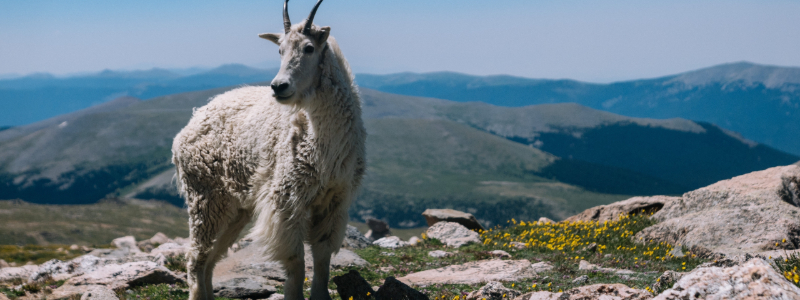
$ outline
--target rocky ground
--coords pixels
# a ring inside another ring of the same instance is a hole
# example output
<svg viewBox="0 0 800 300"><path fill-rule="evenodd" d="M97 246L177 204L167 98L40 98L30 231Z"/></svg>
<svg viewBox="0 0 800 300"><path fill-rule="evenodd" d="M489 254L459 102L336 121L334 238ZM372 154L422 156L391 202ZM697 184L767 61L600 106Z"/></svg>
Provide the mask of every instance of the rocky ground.
<svg viewBox="0 0 800 300"><path fill-rule="evenodd" d="M608 205L595 207L561 222L549 220L509 220L507 226L484 228L470 214L449 210L427 210L424 215L430 227L420 236L405 240L392 235L388 226L378 220L370 220L369 238L351 226L343 247L331 260L332 279L328 287L334 299L590 299L800 299L799 249L800 245L800 167L792 165L747 174L687 193L679 197L638 197ZM3 246L0 258L0 299L186 299L185 266L186 239L157 234L151 238L138 242L131 236L114 239L113 247L96 249L74 246L27 247ZM243 239L232 247L214 271L214 290L219 298L260 299L280 299L285 276L279 264L257 257L258 247ZM307 253L307 275L311 277L310 257ZM56 258L42 263L42 257Z"/></svg>

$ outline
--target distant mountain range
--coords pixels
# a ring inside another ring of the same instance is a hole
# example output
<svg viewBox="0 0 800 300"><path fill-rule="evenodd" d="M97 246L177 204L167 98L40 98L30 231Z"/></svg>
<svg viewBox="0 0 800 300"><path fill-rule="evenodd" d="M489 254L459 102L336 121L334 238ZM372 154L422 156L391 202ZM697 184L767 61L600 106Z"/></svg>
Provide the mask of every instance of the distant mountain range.
<svg viewBox="0 0 800 300"><path fill-rule="evenodd" d="M421 74L407 73L384 75L359 74L356 79L361 86L390 93L444 99L462 102L478 101L500 106L517 107L537 104L558 103L576 103L592 108L627 116L659 119L680 118L715 124L725 129L740 133L743 137L800 156L800 81L800 68L767 66L743 62L717 66L659 78L627 81L608 84L597 84L568 80L533 79L507 76L474 76L446 72ZM240 65L227 65L189 76L162 69L124 72L104 71L97 74L60 78L47 74L37 74L19 78L0 80L0 126L20 126L106 102L120 96L129 96L146 99L183 92L238 85L270 80L277 69L262 70Z"/></svg>
<svg viewBox="0 0 800 300"><path fill-rule="evenodd" d="M191 75L185 75L162 69L154 69L143 71L115 71L107 70L94 74L61 78L45 73L35 74L18 78L0 80L0 117L0 126L20 126L104 103L121 96L128 96L145 99L184 92L239 85L269 80L277 73L277 69L257 69L237 64L231 64Z"/></svg>
<svg viewBox="0 0 800 300"><path fill-rule="evenodd" d="M800 68L767 66L743 62L717 66L685 73L653 79L627 81L608 84L596 84L567 80L551 80L531 79L507 76L474 76L446 72L421 74L405 73L386 75L373 75L361 74L356 78L361 86L396 94L439 98L462 102L478 101L501 106L517 107L536 104L573 102L589 107L628 116L661 119L677 117L716 124L726 129L740 133L746 138L795 154L800 153Z"/></svg>
<svg viewBox="0 0 800 300"><path fill-rule="evenodd" d="M677 194L723 179L772 166L791 164L800 158L748 140L712 124L679 119L651 119L626 117L574 104L550 104L511 108L476 102L462 103L444 100L391 94L363 88L363 107L368 133L368 171L363 190L350 213L354 219L371 216L387 219L395 227L421 226L420 212L429 207L448 207L472 212L488 225L512 218L535 219L541 216L559 219L586 208L623 199L630 195ZM31 124L0 131L0 199L19 198L30 202L65 204L92 203L109 196L165 200L182 207L172 182L173 169L169 162L172 138L188 121L194 107L202 106L213 96L232 87L167 95L144 101L131 97L124 97L96 106Z"/></svg>

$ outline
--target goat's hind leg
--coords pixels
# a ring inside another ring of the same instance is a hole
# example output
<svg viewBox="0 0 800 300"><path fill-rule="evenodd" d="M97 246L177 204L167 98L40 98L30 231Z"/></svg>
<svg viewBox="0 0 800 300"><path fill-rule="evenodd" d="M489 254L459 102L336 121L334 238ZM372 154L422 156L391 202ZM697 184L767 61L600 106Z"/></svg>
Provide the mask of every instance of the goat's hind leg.
<svg viewBox="0 0 800 300"><path fill-rule="evenodd" d="M318 215L312 216L312 227L310 231L310 238L313 260L313 279L311 289L311 300L329 300L331 298L328 292L328 286L331 256L333 252L338 250L344 237L346 229L346 224L348 219L346 206L341 205L330 211L325 211ZM332 202L336 203L337 198L333 198Z"/></svg>
<svg viewBox="0 0 800 300"><path fill-rule="evenodd" d="M207 260L204 270L204 274L206 294L213 296L213 283L212 281L214 268L217 262L227 253L229 249L237 239L242 229L252 220L252 213L240 209L236 215L229 219L229 220L221 229L218 233Z"/></svg>

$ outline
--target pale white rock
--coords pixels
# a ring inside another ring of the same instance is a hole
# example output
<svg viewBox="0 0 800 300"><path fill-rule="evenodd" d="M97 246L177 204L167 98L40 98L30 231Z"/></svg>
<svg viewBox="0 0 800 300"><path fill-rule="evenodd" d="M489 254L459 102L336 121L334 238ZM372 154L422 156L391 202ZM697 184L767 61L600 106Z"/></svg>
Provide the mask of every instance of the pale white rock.
<svg viewBox="0 0 800 300"><path fill-rule="evenodd" d="M421 240L421 239L415 236L414 236L410 238L408 242L410 246L416 246Z"/></svg>
<svg viewBox="0 0 800 300"><path fill-rule="evenodd" d="M429 256L437 258L445 257L453 255L453 253L448 252L440 250L433 250L435 251L430 251L428 254Z"/></svg>
<svg viewBox="0 0 800 300"><path fill-rule="evenodd" d="M735 177L684 194L679 200L671 201L651 217L659 223L642 230L634 238L685 246L691 249L693 253L723 253L727 256L773 250L788 250L800 248L798 240L800 229L800 173L800 165L791 165L771 168Z"/></svg>
<svg viewBox="0 0 800 300"><path fill-rule="evenodd" d="M11 267L10 266L5 260L1 259L0 260L0 269L5 268Z"/></svg>
<svg viewBox="0 0 800 300"><path fill-rule="evenodd" d="M587 282L588 282L589 278L587 275L583 275L576 278L572 281L572 283L577 284L583 284Z"/></svg>
<svg viewBox="0 0 800 300"><path fill-rule="evenodd" d="M484 228L472 214L450 209L426 209L422 214L425 218L429 227L439 222L453 222L458 223L472 230L484 230Z"/></svg>
<svg viewBox="0 0 800 300"><path fill-rule="evenodd" d="M477 232L468 229L460 224L452 222L439 222L428 228L427 233L428 237L437 239L448 246L456 248L470 243L481 243L480 236Z"/></svg>
<svg viewBox="0 0 800 300"><path fill-rule="evenodd" d="M19 267L8 267L0 269L0 282L11 281L11 280L20 279L27 280L38 268L38 266L32 265L26 265Z"/></svg>
<svg viewBox="0 0 800 300"><path fill-rule="evenodd" d="M408 242L402 241L399 237L395 236L390 236L388 237L384 237L377 240L373 242L373 245L376 245L382 248L389 248L393 249L401 247L408 246Z"/></svg>
<svg viewBox="0 0 800 300"><path fill-rule="evenodd" d="M519 242L511 242L510 245L517 249L524 249L528 247L523 243Z"/></svg>
<svg viewBox="0 0 800 300"><path fill-rule="evenodd" d="M80 250L80 247L76 244L74 244L69 247L70 251L75 251Z"/></svg>
<svg viewBox="0 0 800 300"><path fill-rule="evenodd" d="M502 258L509 258L513 257L507 252L502 250L494 250L489 253L492 255L492 256Z"/></svg>
<svg viewBox="0 0 800 300"><path fill-rule="evenodd" d="M681 197L659 196L653 196L649 197L635 197L605 205L602 205L590 208L578 214L563 220L567 222L590 221L601 222L618 220L621 215L626 216L641 213L649 214L654 213L674 201L679 201Z"/></svg>
<svg viewBox="0 0 800 300"><path fill-rule="evenodd" d="M555 224L556 222L548 218L544 217L539 217L541 218L537 221L540 223L545 224Z"/></svg>
<svg viewBox="0 0 800 300"><path fill-rule="evenodd" d="M534 277L536 274L528 260L498 260L488 260L474 261L459 265L453 265L441 268L412 273L397 279L406 284L411 285L429 285L438 283L445 284L473 284L492 281L515 281Z"/></svg>
<svg viewBox="0 0 800 300"><path fill-rule="evenodd" d="M527 293L514 299L517 300L586 300L590 299L607 300L645 300L653 298L651 294L645 290L634 289L622 284L596 284L592 285L584 286L558 293L543 291Z"/></svg>
<svg viewBox="0 0 800 300"><path fill-rule="evenodd" d="M96 289L107 289L109 288L101 285L80 285L76 286L72 285L64 285L54 290L53 290L51 294L47 296L47 299L73 299L79 297L83 297L86 293Z"/></svg>
<svg viewBox="0 0 800 300"><path fill-rule="evenodd" d="M117 300L119 299L116 294L113 290L105 286L95 286L94 288L90 289L83 294L80 299L83 300Z"/></svg>
<svg viewBox="0 0 800 300"><path fill-rule="evenodd" d="M740 265L727 268L717 267L709 267L697 268L677 281L673 287L658 295L655 299L663 300L684 299L776 299L800 299L800 289L788 281L771 267L767 261L759 258L754 258Z"/></svg>
<svg viewBox="0 0 800 300"><path fill-rule="evenodd" d="M142 252L138 247L135 238L132 236L126 236L112 240L112 244L118 249L127 251L130 254L137 254Z"/></svg>
<svg viewBox="0 0 800 300"><path fill-rule="evenodd" d="M284 295L282 294L273 294L268 298L265 300L284 300Z"/></svg>
<svg viewBox="0 0 800 300"><path fill-rule="evenodd" d="M477 291L469 293L466 297L467 300L500 300L513 299L518 296L522 294L520 291L508 288L504 286L501 282L495 281L491 281L482 287Z"/></svg>
<svg viewBox="0 0 800 300"><path fill-rule="evenodd" d="M172 242L168 242L160 245L151 251L151 255L155 255L160 254L165 256L169 256L184 255L188 250L188 245L183 245Z"/></svg>

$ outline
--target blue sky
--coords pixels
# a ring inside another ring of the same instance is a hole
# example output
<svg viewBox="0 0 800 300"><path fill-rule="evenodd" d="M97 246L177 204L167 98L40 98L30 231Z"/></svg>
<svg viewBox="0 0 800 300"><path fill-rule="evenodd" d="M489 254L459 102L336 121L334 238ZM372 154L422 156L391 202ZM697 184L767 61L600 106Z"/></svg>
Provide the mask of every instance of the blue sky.
<svg viewBox="0 0 800 300"><path fill-rule="evenodd" d="M604 82L666 75L729 62L742 61L785 66L800 66L800 0L657 1L619 1L441 0L435 1L325 0L314 22L332 27L332 35L336 37L356 72L374 73L452 71L481 75L506 74L537 78L568 78L596 82ZM43 72L65 74L113 69L126 69L210 67L228 63L268 66L277 63L277 47L256 37L257 33L281 31L281 0L240 1L35 1L2 1L0 5L0 74ZM289 5L293 22L304 20L314 0L292 0Z"/></svg>

